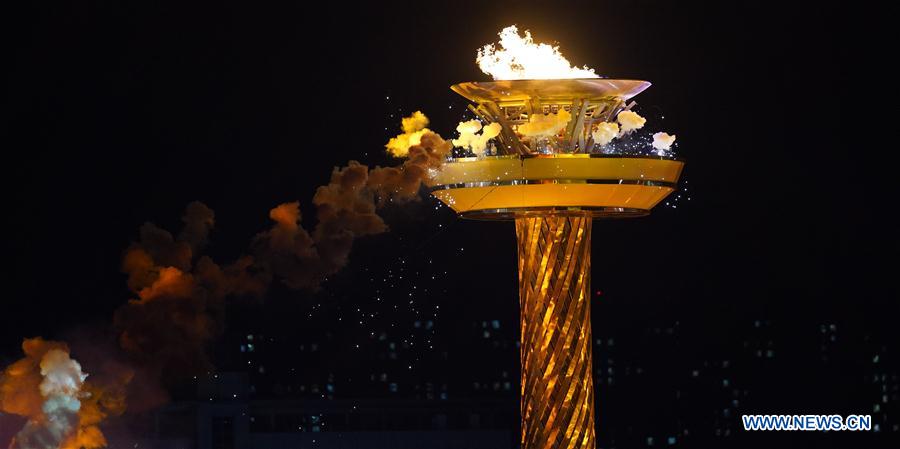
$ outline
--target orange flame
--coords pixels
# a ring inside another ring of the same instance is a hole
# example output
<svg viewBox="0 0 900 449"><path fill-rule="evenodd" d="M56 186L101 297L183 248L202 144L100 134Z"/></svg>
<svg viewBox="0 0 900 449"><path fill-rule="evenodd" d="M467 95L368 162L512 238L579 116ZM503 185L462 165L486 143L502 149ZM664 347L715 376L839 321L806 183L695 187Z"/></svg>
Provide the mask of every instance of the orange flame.
<svg viewBox="0 0 900 449"><path fill-rule="evenodd" d="M488 44L478 51L476 61L483 72L492 76L494 80L547 79L600 78L592 69L585 67L581 68L573 67L561 53L559 47L543 43L535 43L529 31L526 30L524 36L520 35L517 27L513 25L503 29L498 35L500 36L499 49L492 44Z"/></svg>

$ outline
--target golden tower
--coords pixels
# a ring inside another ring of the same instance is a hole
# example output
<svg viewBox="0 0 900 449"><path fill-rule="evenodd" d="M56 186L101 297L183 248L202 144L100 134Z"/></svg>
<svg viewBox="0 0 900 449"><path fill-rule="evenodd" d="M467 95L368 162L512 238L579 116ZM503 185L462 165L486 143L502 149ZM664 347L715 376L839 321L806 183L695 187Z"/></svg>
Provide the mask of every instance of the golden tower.
<svg viewBox="0 0 900 449"><path fill-rule="evenodd" d="M590 307L590 257L592 219L643 216L674 190L684 163L672 157L603 154L593 153L592 130L596 124L613 120L620 111L631 108L625 102L651 85L647 81L592 79L565 79L557 80L522 80L461 83L450 88L475 103L468 108L485 122L500 124L496 155L453 159L433 178L432 194L466 219L514 219L517 237L521 331L521 408L523 449L595 448L595 440ZM568 114L570 120L549 133L522 133L522 125Z"/></svg>

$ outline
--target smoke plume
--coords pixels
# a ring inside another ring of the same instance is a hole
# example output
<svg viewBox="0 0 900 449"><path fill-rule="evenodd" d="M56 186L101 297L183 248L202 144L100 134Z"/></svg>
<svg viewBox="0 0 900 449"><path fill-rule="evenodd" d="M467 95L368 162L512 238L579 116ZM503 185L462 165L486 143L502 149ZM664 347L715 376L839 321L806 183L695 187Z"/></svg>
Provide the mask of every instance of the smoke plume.
<svg viewBox="0 0 900 449"><path fill-rule="evenodd" d="M198 255L215 223L213 211L202 203L192 202L187 208L183 218L184 226L177 239L169 232L151 223L145 223L140 229L140 239L127 249L123 258L122 270L128 275L128 286L136 296L118 309L114 315L114 328L118 331L120 345L139 365L152 367L165 377L189 374L208 368L206 345L220 333L224 324L224 298L229 295L248 296L261 296L269 282L266 274L251 271L253 260L248 255L222 268L210 258Z"/></svg>
<svg viewBox="0 0 900 449"><path fill-rule="evenodd" d="M623 110L617 114L617 120L620 125L620 137L630 133L643 127L646 123L646 119L635 112L628 110Z"/></svg>
<svg viewBox="0 0 900 449"><path fill-rule="evenodd" d="M0 376L0 410L28 418L26 424L14 437L9 449L33 449L82 448L91 449L105 447L107 441L97 425L105 416L125 410L112 400L113 394L103 392L98 386L86 381L87 377L78 362L71 358L67 344L34 338L25 340L22 345L25 357L6 368Z"/></svg>
<svg viewBox="0 0 900 449"><path fill-rule="evenodd" d="M411 116L403 118L401 122L401 127L402 133L391 139L385 146L390 154L396 157L406 157L411 146L418 145L421 141L422 136L427 133L431 132L427 127L429 120L421 111L416 111Z"/></svg>
<svg viewBox="0 0 900 449"><path fill-rule="evenodd" d="M123 258L122 270L128 275L127 284L136 296L116 311L114 321L121 347L140 364L155 367L163 377L182 375L207 369L209 365L205 347L224 329L225 298L232 296L261 297L273 278L279 279L290 288L316 291L323 281L346 266L355 238L385 232L388 228L376 209L389 203L401 203L418 198L419 189L441 165L452 149L451 144L424 127L429 121L421 111L403 119L403 134L391 140L395 143L405 135L419 133L405 150L406 159L400 166L370 168L355 161L333 170L329 183L318 188L312 200L316 213L316 223L311 233L301 225L302 217L299 202L280 204L269 212L274 226L255 237L250 245L252 255L246 255L223 267L200 252L215 224L214 212L199 201L189 204L183 218L184 227L176 239L173 234L150 223L144 224L140 230L140 239L129 247Z"/></svg>
<svg viewBox="0 0 900 449"><path fill-rule="evenodd" d="M201 202L189 203L182 218L184 226L177 236L149 222L140 227L138 240L128 247L122 258L122 270L127 276L127 284L134 296L114 312L113 325L122 354L92 356L93 381L88 381L66 344L30 338L23 343L25 358L7 367L0 377L0 411L28 418L24 427L16 436L11 449L101 448L108 444L99 426L107 417L120 415L127 410L126 397L137 374L165 382L210 369L207 347L223 330L227 297L261 297L276 277L290 288L316 291L325 279L346 266L355 238L387 232L388 227L377 211L385 205L418 200L420 190L449 155L453 146L425 127L429 120L419 111L403 120L403 134L390 141L405 140L403 155L407 158L400 166L370 168L355 161L332 171L329 183L318 188L312 200L316 213L316 223L311 233L302 226L299 202L283 203L268 213L274 224L251 241L250 253L223 267L201 253L215 224L215 213Z"/></svg>
<svg viewBox="0 0 900 449"><path fill-rule="evenodd" d="M481 122L475 119L459 123L456 129L459 134L458 138L452 140L453 145L457 147L467 148L475 154L480 155L484 154L489 140L496 137L500 134L502 128L499 123L491 123L483 127Z"/></svg>
<svg viewBox="0 0 900 449"><path fill-rule="evenodd" d="M395 143L410 131L420 126L415 132L424 131L405 151L406 159L400 166L371 168L351 160L346 167L334 169L329 183L318 188L313 198L317 222L311 234L301 224L301 214L298 202L281 204L270 211L270 218L275 222L272 228L258 235L253 244L256 261L263 270L280 279L290 288L316 290L327 277L336 273L347 264L354 240L359 237L383 233L389 229L377 212L378 208L390 203L402 203L417 199L421 186L428 183L435 170L439 169L452 149L452 145L424 127L429 120L419 111L404 120L404 133L390 140Z"/></svg>
<svg viewBox="0 0 900 449"><path fill-rule="evenodd" d="M668 151L674 143L676 139L676 135L671 135L667 133L663 132L658 132L653 134L653 138L652 147L662 152Z"/></svg>
<svg viewBox="0 0 900 449"><path fill-rule="evenodd" d="M518 126L517 131L524 136L533 137L551 137L556 135L566 127L571 119L570 111L560 108L556 114L553 113L545 114L538 113L529 115L529 121Z"/></svg>
<svg viewBox="0 0 900 449"><path fill-rule="evenodd" d="M619 135L619 127L617 123L609 122L600 122L592 132L592 138L594 143L598 145L607 145Z"/></svg>

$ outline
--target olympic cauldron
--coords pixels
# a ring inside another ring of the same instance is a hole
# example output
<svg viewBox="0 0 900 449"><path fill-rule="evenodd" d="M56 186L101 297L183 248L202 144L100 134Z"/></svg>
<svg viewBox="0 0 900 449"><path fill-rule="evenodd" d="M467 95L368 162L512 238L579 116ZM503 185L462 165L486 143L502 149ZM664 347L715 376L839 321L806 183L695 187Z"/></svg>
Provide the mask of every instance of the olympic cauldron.
<svg viewBox="0 0 900 449"><path fill-rule="evenodd" d="M618 113L631 107L627 101L650 86L650 82L634 80L591 79L564 79L556 80L520 80L460 83L450 88L472 102L468 108L485 122L500 124L496 155L451 159L433 179L432 194L464 218L515 221L517 239L521 330L521 383L522 447L527 449L546 448L595 448L590 309L590 249L592 220L596 218L622 218L643 216L675 190L684 161L665 156L604 154L595 151L591 130L600 122L614 121ZM558 114L564 109L571 118L562 130L554 135L530 136L518 131L538 114Z"/></svg>

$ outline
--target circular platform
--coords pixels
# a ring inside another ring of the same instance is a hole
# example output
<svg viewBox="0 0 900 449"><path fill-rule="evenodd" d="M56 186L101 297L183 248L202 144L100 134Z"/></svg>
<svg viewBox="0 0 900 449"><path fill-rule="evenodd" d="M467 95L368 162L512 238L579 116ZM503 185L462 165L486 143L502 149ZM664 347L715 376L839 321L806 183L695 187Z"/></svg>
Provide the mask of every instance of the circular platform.
<svg viewBox="0 0 900 449"><path fill-rule="evenodd" d="M508 219L531 214L586 214L600 218L621 218L645 215L675 189L684 164L680 159L655 156L634 156L587 154L552 154L546 155L501 156L452 159L432 180L432 194L465 218L486 219Z"/></svg>
<svg viewBox="0 0 900 449"><path fill-rule="evenodd" d="M519 103L535 98L539 98L546 103L551 103L555 101L568 102L578 99L592 101L614 98L628 100L650 87L651 83L646 81L638 80L604 79L561 79L557 80L514 80L483 82L469 82L452 85L451 89L473 102L480 103L487 101L495 102L503 106L508 104Z"/></svg>

